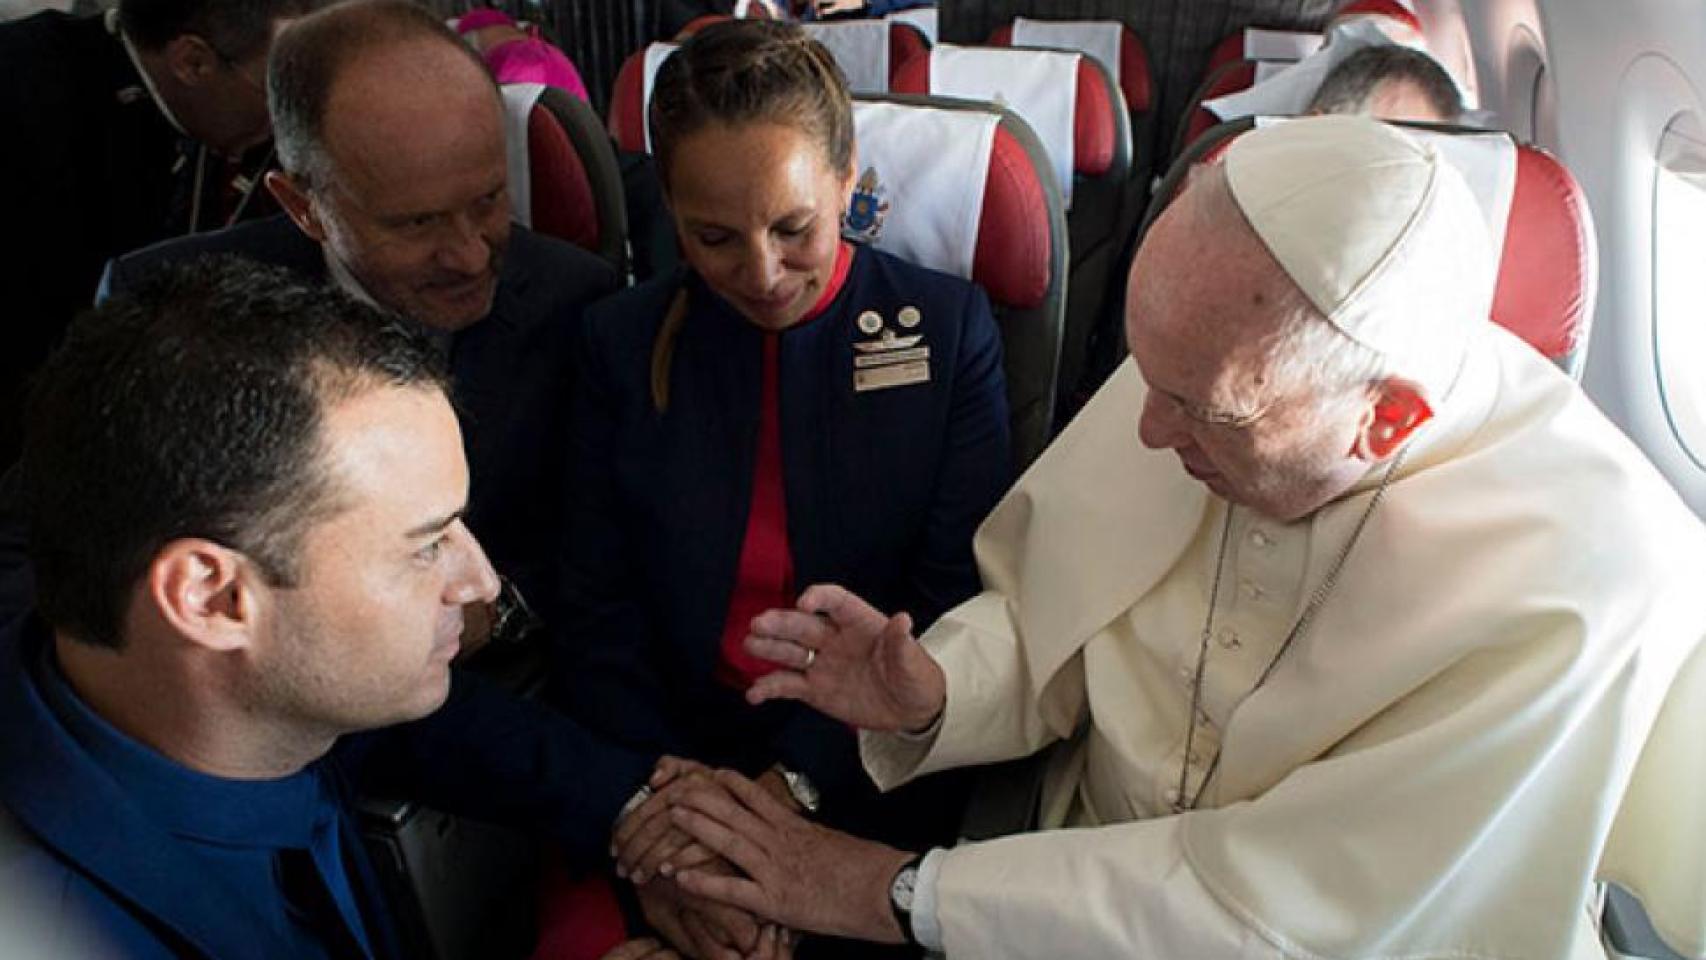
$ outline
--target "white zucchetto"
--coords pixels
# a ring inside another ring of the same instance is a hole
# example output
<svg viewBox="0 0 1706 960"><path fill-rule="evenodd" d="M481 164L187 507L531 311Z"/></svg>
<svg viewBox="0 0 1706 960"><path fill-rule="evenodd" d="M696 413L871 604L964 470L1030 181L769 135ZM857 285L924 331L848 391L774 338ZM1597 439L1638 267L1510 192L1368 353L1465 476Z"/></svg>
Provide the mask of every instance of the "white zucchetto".
<svg viewBox="0 0 1706 960"><path fill-rule="evenodd" d="M1304 294L1337 330L1387 357L1397 371L1415 377L1438 398L1452 381L1471 333L1489 318L1498 258L1491 248L1482 212L1460 174L1431 147L1386 124L1360 117L1322 116L1295 119L1246 133L1231 144L1224 161L1232 196L1258 237Z"/></svg>

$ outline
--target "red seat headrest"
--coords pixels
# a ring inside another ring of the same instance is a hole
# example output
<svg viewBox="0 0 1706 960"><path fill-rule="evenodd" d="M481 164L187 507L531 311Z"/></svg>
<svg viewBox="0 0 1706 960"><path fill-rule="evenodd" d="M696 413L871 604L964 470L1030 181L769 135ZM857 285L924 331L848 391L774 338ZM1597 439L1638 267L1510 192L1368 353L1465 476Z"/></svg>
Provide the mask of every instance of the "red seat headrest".
<svg viewBox="0 0 1706 960"><path fill-rule="evenodd" d="M931 45L924 33L913 25L900 21L891 21L889 27L889 71L891 84L903 65L914 58L927 55Z"/></svg>
<svg viewBox="0 0 1706 960"><path fill-rule="evenodd" d="M1242 30L1227 36L1212 49L1201 76L1206 79L1228 64L1244 60L1245 39Z"/></svg>
<svg viewBox="0 0 1706 960"><path fill-rule="evenodd" d="M1353 15L1376 15L1385 16L1402 22L1419 35L1423 32L1422 24L1416 14L1397 0L1352 0L1335 13L1335 18Z"/></svg>
<svg viewBox="0 0 1706 960"><path fill-rule="evenodd" d="M1592 236L1591 217L1584 192L1570 172L1547 153L1533 146L1517 145L1517 170L1492 311L1493 319L1554 360L1567 360L1578 346L1596 300L1597 254Z"/></svg>
<svg viewBox="0 0 1706 960"><path fill-rule="evenodd" d="M995 303L1019 309L1032 309L1044 303L1051 281L1051 257L1050 218L1042 175L1019 140L1003 125L998 127L993 141L973 264L973 281L981 285Z"/></svg>
<svg viewBox="0 0 1706 960"><path fill-rule="evenodd" d="M726 14L703 14L692 19L679 30L674 39L678 43L683 42L699 31L710 25L735 18Z"/></svg>
<svg viewBox="0 0 1706 960"><path fill-rule="evenodd" d="M1122 25L1120 50L1119 83L1128 111L1132 113L1144 113L1153 108L1153 83L1146 49L1136 32L1129 27ZM992 46L1012 46L1013 25L1010 23L995 29L987 43Z"/></svg>
<svg viewBox="0 0 1706 960"><path fill-rule="evenodd" d="M1093 177L1107 175L1114 163L1119 123L1114 113L1114 101L1105 74L1081 56L1077 69L1077 90L1074 114L1074 173ZM910 94L931 94L931 58L925 55L902 64L893 77L892 92Z"/></svg>
<svg viewBox="0 0 1706 960"><path fill-rule="evenodd" d="M644 99L645 47L629 55L622 63L613 85L608 113L608 129L620 150L636 153L645 152L645 106Z"/></svg>
<svg viewBox="0 0 1706 960"><path fill-rule="evenodd" d="M562 239L588 250L599 252L604 226L600 221L592 185L585 166L561 124L543 104L535 104L528 117L527 134L531 189L532 228L537 232Z"/></svg>
<svg viewBox="0 0 1706 960"><path fill-rule="evenodd" d="M1253 61L1239 60L1222 66L1205 82L1191 108L1190 118L1178 148L1180 153L1206 131L1221 122L1219 117L1202 105L1207 101L1244 90L1254 84L1257 66Z"/></svg>

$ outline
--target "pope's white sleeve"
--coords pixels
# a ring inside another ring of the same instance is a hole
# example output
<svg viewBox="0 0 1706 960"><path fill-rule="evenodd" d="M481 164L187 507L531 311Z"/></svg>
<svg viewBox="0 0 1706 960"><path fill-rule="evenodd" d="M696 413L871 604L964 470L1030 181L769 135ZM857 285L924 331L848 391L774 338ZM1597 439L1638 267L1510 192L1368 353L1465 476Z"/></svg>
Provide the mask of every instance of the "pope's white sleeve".
<svg viewBox="0 0 1706 960"><path fill-rule="evenodd" d="M1203 884L1185 858L1178 828L1182 816L1101 827L1052 830L963 845L944 852L931 892L934 917L949 959L1010 960L1062 957L1148 957L1202 960L1272 960L1286 955L1226 909Z"/></svg>
<svg viewBox="0 0 1706 960"><path fill-rule="evenodd" d="M867 772L881 789L888 790L927 773L965 766L998 762L1030 755L1059 737L1043 720L1030 689L1029 672L1020 649L1005 597L991 591L980 595L944 615L920 641L946 672L946 701L941 722L934 738L863 732L860 737L861 755ZM1067 715L1083 715L1084 700L1081 668L1074 662L1062 670L1049 694L1063 700Z"/></svg>

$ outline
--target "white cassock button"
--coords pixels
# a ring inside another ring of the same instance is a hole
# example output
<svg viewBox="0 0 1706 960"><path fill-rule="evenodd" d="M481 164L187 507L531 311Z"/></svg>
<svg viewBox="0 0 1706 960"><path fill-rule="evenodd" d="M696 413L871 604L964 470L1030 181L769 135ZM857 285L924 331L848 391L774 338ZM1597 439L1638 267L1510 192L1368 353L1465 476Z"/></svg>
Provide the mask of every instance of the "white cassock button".
<svg viewBox="0 0 1706 960"><path fill-rule="evenodd" d="M1222 649L1233 650L1241 648L1241 639L1236 630L1229 628L1224 628L1216 632L1216 641Z"/></svg>
<svg viewBox="0 0 1706 960"><path fill-rule="evenodd" d="M1164 794L1164 800L1168 807L1177 809L1179 804L1180 794L1177 788L1168 788Z"/></svg>
<svg viewBox="0 0 1706 960"><path fill-rule="evenodd" d="M1253 529L1248 536L1248 541L1254 546L1258 548L1266 548L1272 544L1272 539L1260 529Z"/></svg>
<svg viewBox="0 0 1706 960"><path fill-rule="evenodd" d="M1241 591L1246 598L1252 600L1259 600L1266 596L1266 591L1258 584L1249 580L1244 580L1241 584Z"/></svg>

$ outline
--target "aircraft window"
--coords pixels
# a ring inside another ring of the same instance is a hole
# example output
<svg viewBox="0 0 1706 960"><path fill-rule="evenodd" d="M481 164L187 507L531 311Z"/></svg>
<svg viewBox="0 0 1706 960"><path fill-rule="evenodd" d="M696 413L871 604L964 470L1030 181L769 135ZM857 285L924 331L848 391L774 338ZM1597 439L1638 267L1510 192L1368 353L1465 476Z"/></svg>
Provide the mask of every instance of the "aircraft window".
<svg viewBox="0 0 1706 960"><path fill-rule="evenodd" d="M1653 298L1655 351L1663 406L1675 435L1696 465L1706 470L1706 128L1695 113L1683 113L1672 120L1659 144L1653 196Z"/></svg>

